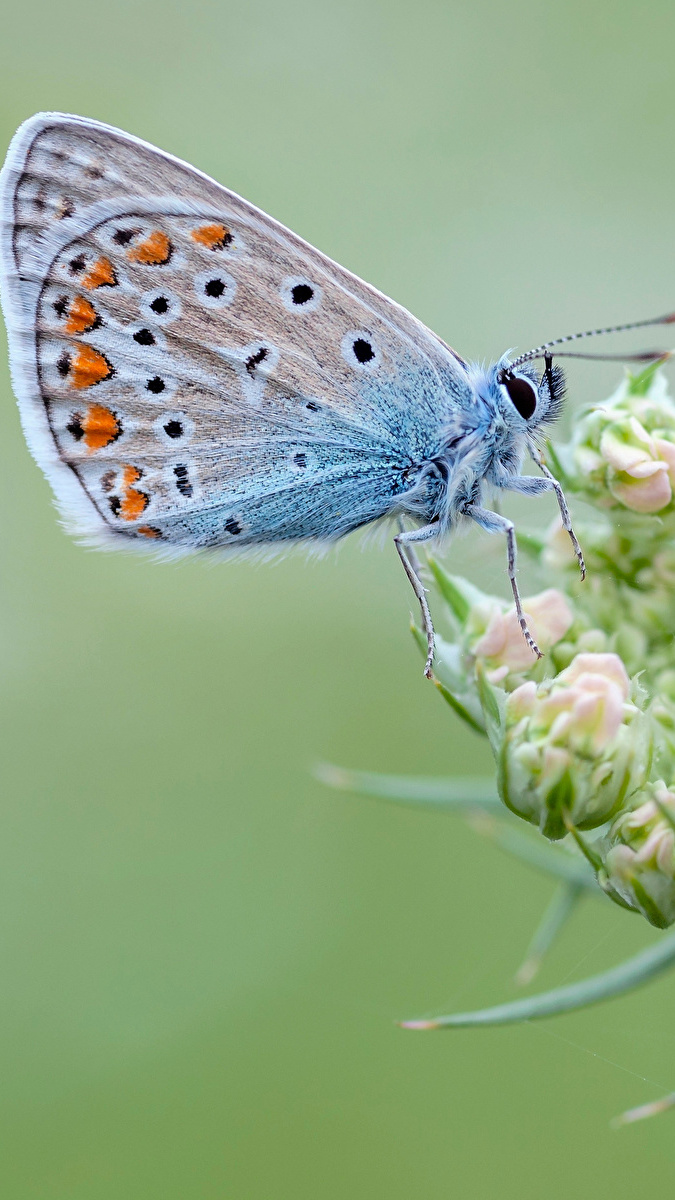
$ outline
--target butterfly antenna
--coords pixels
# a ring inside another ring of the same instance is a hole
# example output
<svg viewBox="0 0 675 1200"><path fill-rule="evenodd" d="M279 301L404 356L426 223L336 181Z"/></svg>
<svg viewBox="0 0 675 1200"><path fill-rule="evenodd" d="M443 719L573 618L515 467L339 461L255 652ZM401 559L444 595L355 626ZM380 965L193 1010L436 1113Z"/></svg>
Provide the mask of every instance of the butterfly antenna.
<svg viewBox="0 0 675 1200"><path fill-rule="evenodd" d="M675 324L675 311L657 318L621 324L608 327L584 331L551 340L517 357L510 365L511 370L528 361L547 356L551 357L550 353L554 348L580 339L628 331L639 328L662 325ZM670 352L645 352L639 355L627 356L609 356L620 361L631 361L646 362L668 357ZM567 352L564 357L606 358L603 356L574 354ZM556 352L555 357L564 356L560 352Z"/></svg>

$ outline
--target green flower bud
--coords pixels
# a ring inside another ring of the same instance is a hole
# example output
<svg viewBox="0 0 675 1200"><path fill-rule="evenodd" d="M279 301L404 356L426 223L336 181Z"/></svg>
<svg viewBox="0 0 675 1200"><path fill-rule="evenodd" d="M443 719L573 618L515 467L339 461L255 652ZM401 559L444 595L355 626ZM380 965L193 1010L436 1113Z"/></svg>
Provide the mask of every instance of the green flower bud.
<svg viewBox="0 0 675 1200"><path fill-rule="evenodd" d="M616 654L581 653L556 677L537 684L530 680L513 691L506 701L504 738L500 758L500 792L507 807L535 825L552 841L564 837L571 824L580 830L596 828L611 818L646 781L651 756L652 738L650 722L635 704L629 702L630 682L623 663Z"/></svg>
<svg viewBox="0 0 675 1200"><path fill-rule="evenodd" d="M612 826L603 846L603 870L600 875L600 881L608 894L643 914L651 924L663 929L675 922L675 791L666 787L662 780L647 786L641 794L641 803L630 811L621 813Z"/></svg>

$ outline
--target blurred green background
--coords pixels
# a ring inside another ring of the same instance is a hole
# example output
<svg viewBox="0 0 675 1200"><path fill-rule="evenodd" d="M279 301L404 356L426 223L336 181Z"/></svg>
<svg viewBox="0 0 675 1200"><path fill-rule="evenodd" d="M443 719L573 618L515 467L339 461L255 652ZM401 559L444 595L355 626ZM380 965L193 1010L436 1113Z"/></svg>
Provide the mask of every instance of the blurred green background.
<svg viewBox="0 0 675 1200"><path fill-rule="evenodd" d="M673 1115L616 1133L607 1124L615 1113L675 1087L674 977L610 1005L554 1021L502 1030L406 1035L393 1020L475 1006L514 995L512 978L552 885L477 838L462 822L328 793L310 775L317 759L380 770L440 773L490 770L487 748L457 723L427 683L407 629L411 598L393 549L353 539L318 564L298 556L274 566L189 562L178 566L83 550L58 527L48 488L24 447L3 356L0 454L2 793L0 832L0 1187L9 1200L316 1200L472 1197L632 1197L674 1185ZM3 7L0 41L1 142L36 109L62 109L113 123L197 164L410 308L466 356L490 357L589 325L652 315L675 307L673 3L393 0L162 3L23 0ZM600 899L581 909L541 976L542 987L577 979L629 955L658 935ZM500 591L504 587L503 546L472 537L449 554L453 567ZM573 374L572 401L603 397L620 370L589 365ZM535 529L549 513L524 503L520 518Z"/></svg>

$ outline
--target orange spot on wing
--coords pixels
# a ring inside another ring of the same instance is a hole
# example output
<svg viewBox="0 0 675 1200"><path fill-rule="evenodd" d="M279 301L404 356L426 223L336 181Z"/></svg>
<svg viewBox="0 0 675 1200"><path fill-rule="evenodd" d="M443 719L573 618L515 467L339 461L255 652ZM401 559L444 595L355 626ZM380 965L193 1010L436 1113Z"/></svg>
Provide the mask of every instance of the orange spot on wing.
<svg viewBox="0 0 675 1200"><path fill-rule="evenodd" d="M69 305L68 316L65 326L65 331L70 334L80 334L92 330L99 322L98 314L91 303L82 296L75 296Z"/></svg>
<svg viewBox="0 0 675 1200"><path fill-rule="evenodd" d="M115 286L117 283L117 278L112 265L108 259L102 257L95 262L90 268L82 280L83 285L90 290L103 286Z"/></svg>
<svg viewBox="0 0 675 1200"><path fill-rule="evenodd" d="M127 251L127 255L130 260L146 265L162 265L168 262L172 252L172 245L168 236L162 230L155 230L136 246Z"/></svg>
<svg viewBox="0 0 675 1200"><path fill-rule="evenodd" d="M161 538L161 531L148 525L138 526L137 533L145 537L155 539Z"/></svg>
<svg viewBox="0 0 675 1200"><path fill-rule="evenodd" d="M149 498L147 494L130 485L137 483L143 472L138 468L131 465L125 465L123 469L122 484L122 497L118 515L128 521L137 520L145 510L149 502Z"/></svg>
<svg viewBox="0 0 675 1200"><path fill-rule="evenodd" d="M223 224L219 223L205 225L191 231L191 236L195 242L210 249L222 249L232 241L232 236L229 229Z"/></svg>
<svg viewBox="0 0 675 1200"><path fill-rule="evenodd" d="M127 521L133 521L138 519L142 514L149 503L149 499L148 495L134 488L129 488L122 499L120 510L120 516Z"/></svg>
<svg viewBox="0 0 675 1200"><path fill-rule="evenodd" d="M76 352L70 360L70 378L72 386L77 389L83 389L97 384L110 377L114 374L113 368L104 355L91 346L84 344L78 344Z"/></svg>
<svg viewBox="0 0 675 1200"><path fill-rule="evenodd" d="M93 404L88 407L85 417L79 417L79 424L84 442L90 452L102 449L114 442L121 432L121 423L113 412L107 407L97 404Z"/></svg>
<svg viewBox="0 0 675 1200"><path fill-rule="evenodd" d="M108 502L113 516L129 522L137 521L151 502L149 495L134 486L142 477L143 471L139 468L130 464L120 466L119 486L116 494L110 496ZM151 526L146 525L140 527L135 531L143 536L153 538L161 538L161 531ZM107 476L103 476L101 482L104 492L112 491L112 486L108 486ZM114 471L108 474L114 479Z"/></svg>
<svg viewBox="0 0 675 1200"><path fill-rule="evenodd" d="M123 488L129 488L135 483L139 481L142 475L142 471L138 468L131 465L125 465L123 471L122 484Z"/></svg>

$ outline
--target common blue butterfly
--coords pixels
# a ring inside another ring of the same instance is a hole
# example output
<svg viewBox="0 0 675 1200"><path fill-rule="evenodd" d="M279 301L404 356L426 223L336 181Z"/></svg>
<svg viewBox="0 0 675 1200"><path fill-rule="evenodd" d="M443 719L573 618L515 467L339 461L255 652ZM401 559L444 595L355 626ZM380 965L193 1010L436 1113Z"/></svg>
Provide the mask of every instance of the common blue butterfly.
<svg viewBox="0 0 675 1200"><path fill-rule="evenodd" d="M511 362L506 355L487 368L469 363L398 305L195 168L117 129L80 117L47 112L24 122L12 142L0 179L1 284L13 379L28 445L54 488L59 508L73 530L98 543L146 545L164 553L280 546L301 541L329 542L380 518L399 518L396 548L420 604L428 642L427 675L431 674L435 635L413 545L447 534L464 517L507 538L509 575L523 634L536 655L517 591L513 523L483 506L486 489L505 489L535 495L552 487L584 570L560 485L545 467L536 438L560 410L565 380L548 353L541 379L532 364L552 343ZM520 474L528 448L544 474L535 478Z"/></svg>

